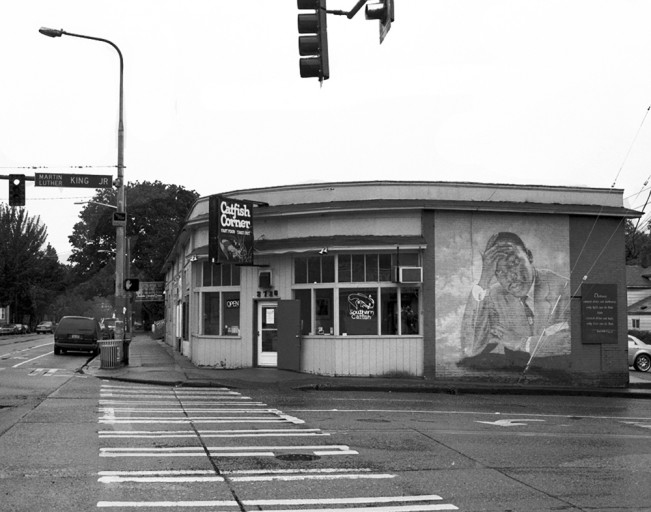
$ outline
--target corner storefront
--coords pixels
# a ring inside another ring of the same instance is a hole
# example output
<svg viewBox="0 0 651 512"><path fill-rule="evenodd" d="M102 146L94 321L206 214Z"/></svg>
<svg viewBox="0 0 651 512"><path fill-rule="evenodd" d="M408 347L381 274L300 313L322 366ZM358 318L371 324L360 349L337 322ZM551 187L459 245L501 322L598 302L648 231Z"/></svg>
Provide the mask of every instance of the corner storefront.
<svg viewBox="0 0 651 512"><path fill-rule="evenodd" d="M356 182L288 186L234 191L219 195L232 202L247 202L242 211L251 211L253 257L242 266L235 260L217 264L213 256L210 197L200 198L194 205L166 263L166 341L200 366L219 368L274 367L331 376L415 377L505 382L623 386L629 381L626 359L626 279L623 247L625 219L639 214L623 207L622 190L582 188L427 182ZM226 242L231 255L246 252L235 236Z"/></svg>

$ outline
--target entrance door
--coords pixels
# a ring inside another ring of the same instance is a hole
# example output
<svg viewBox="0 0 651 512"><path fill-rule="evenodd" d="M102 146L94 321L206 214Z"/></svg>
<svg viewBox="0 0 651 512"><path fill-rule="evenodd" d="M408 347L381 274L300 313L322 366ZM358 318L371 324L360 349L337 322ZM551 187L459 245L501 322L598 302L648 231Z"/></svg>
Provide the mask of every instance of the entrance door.
<svg viewBox="0 0 651 512"><path fill-rule="evenodd" d="M277 366L277 342L278 338L277 319L277 302L260 302L258 305L258 326L257 353L259 366L268 366L273 367Z"/></svg>
<svg viewBox="0 0 651 512"><path fill-rule="evenodd" d="M279 369L300 371L301 341L300 300L280 300L278 308L278 354L277 365Z"/></svg>

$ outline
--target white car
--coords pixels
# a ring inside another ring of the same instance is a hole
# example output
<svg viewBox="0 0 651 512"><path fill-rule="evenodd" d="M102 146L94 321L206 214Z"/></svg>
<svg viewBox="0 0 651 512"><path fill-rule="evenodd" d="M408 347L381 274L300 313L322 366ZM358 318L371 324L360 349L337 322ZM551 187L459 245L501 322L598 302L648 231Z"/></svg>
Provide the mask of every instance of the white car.
<svg viewBox="0 0 651 512"><path fill-rule="evenodd" d="M637 371L648 372L651 368L651 345L645 343L634 336L628 334L628 362L629 366L633 366Z"/></svg>

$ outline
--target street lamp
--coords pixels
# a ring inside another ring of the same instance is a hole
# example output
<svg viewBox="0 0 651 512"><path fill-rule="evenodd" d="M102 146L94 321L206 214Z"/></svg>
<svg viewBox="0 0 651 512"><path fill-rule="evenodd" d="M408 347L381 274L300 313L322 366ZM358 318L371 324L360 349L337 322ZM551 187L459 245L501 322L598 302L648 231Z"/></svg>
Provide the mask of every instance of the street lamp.
<svg viewBox="0 0 651 512"><path fill-rule="evenodd" d="M118 133L117 178L115 183L117 190L117 214L119 219L126 219L126 200L124 176L124 135L123 112L123 58L120 49L112 42L106 39L78 34L67 32L61 29L54 29L42 27L38 30L43 35L54 38L64 35L103 42L113 47L118 52L120 69L119 80L119 110ZM116 258L115 292L115 307L118 317L124 322L126 303L123 283L125 278L126 220L116 220L116 254L122 256Z"/></svg>

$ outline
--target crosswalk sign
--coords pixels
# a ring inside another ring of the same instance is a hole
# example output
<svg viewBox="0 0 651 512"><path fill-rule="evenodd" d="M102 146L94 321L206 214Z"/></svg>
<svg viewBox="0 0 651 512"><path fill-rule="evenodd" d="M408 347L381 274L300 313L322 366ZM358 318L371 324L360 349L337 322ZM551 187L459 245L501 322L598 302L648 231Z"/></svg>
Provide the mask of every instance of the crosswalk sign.
<svg viewBox="0 0 651 512"><path fill-rule="evenodd" d="M125 291L135 292L139 290L139 279L135 279L129 278L124 280L123 287Z"/></svg>

